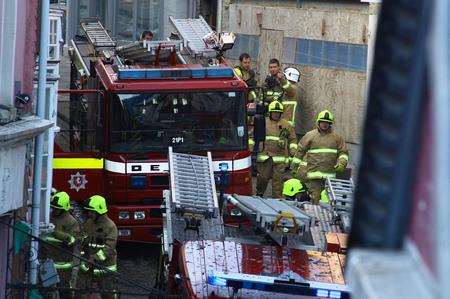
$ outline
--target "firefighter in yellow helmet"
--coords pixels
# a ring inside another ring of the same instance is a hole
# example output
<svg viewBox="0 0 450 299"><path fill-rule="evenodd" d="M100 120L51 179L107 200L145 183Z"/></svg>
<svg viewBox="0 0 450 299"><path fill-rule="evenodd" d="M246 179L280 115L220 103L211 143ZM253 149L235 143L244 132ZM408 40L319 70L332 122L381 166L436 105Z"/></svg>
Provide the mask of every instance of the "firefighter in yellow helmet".
<svg viewBox="0 0 450 299"><path fill-rule="evenodd" d="M291 201L297 201L301 202L305 201L309 201L309 197L306 189L304 184L302 184L300 180L295 178L292 178L284 182L283 187L283 195L286 200Z"/></svg>
<svg viewBox="0 0 450 299"><path fill-rule="evenodd" d="M269 180L272 179L272 197L277 198L281 198L282 185L283 179L290 162L290 158L294 153L295 146L296 148L294 127L287 121L281 118L283 111L283 105L277 101L272 101L268 107L268 112L269 116L266 120L266 138L262 145L260 143L259 151L257 155L257 195L263 196L266 190Z"/></svg>
<svg viewBox="0 0 450 299"><path fill-rule="evenodd" d="M89 289L94 281L98 283L98 288L103 291L102 298L118 298L117 294L113 293L117 291L117 282L116 278L113 274L117 271L117 256L116 247L118 236L118 231L116 226L112 220L106 214L108 211L105 198L99 195L94 195L86 200L84 208L87 213L87 219L84 225L84 236L83 247L84 257L88 259L95 264L101 265L101 268L96 267L90 263L82 262L80 266L79 279L79 288L84 289ZM81 298L88 298L89 294L82 294Z"/></svg>
<svg viewBox="0 0 450 299"><path fill-rule="evenodd" d="M302 166L306 169L304 176L300 175L300 178L306 179L306 185L310 194L313 203L318 204L320 199L320 195L324 187L324 182L326 178L335 177L336 172L342 172L346 168L349 157L345 142L342 137L338 135L331 129L334 122L334 116L329 110L324 110L319 113L316 120L317 124L317 128L309 132L300 140L295 158L294 157L292 167L302 170Z"/></svg>
<svg viewBox="0 0 450 299"><path fill-rule="evenodd" d="M61 191L59 192L55 191L51 197L50 202L51 211L50 216L50 220L55 226L54 231L49 235L42 238L53 246L43 243L41 249L41 259L51 258L57 270L60 280L58 287L67 288L76 288L77 266L80 262L73 257L79 254L80 226L78 222L70 213L71 206L69 195L65 192ZM53 292L46 297L49 298L57 298L59 296L63 298L71 298L70 292ZM68 253L69 251L72 255Z"/></svg>

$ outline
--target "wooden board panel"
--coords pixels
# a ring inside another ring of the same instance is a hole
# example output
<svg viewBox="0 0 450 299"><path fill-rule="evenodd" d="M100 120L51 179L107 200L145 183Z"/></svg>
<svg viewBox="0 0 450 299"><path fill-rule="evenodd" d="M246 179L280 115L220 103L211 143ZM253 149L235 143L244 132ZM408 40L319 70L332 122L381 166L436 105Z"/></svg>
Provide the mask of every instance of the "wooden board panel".
<svg viewBox="0 0 450 299"><path fill-rule="evenodd" d="M359 5L351 6L334 3L318 5L307 5L288 7L280 7L273 3L259 3L253 4L231 4L229 7L229 29L234 32L256 35L260 35L260 28L258 24L257 14L261 14L261 22L262 28L276 30L280 30L284 31L286 37L315 39L360 44L367 44L367 30L369 14L369 10L368 5Z"/></svg>
<svg viewBox="0 0 450 299"><path fill-rule="evenodd" d="M347 240L348 236L347 234L337 233L336 235L338 239L340 246L342 254L343 253L345 253L347 249Z"/></svg>
<svg viewBox="0 0 450 299"><path fill-rule="evenodd" d="M366 75L365 73L307 66L298 66L292 65L299 68L301 74L300 87L300 98L301 120L302 131L307 131L315 128L315 119L318 112L325 109L331 110L335 115L335 120L334 130L339 134L348 142L359 144L364 114L365 99Z"/></svg>
<svg viewBox="0 0 450 299"><path fill-rule="evenodd" d="M279 60L282 58L283 40L284 35L283 31L275 30L261 29L260 45L258 61L258 68L261 74L260 77L262 83L268 73L268 64L270 59L275 58Z"/></svg>
<svg viewBox="0 0 450 299"><path fill-rule="evenodd" d="M346 257L346 255L342 254L340 254L338 255L340 263L343 269L345 269Z"/></svg>
<svg viewBox="0 0 450 299"><path fill-rule="evenodd" d="M341 264L337 253L328 253L327 256L330 267L333 283L342 284L346 283L345 282Z"/></svg>
<svg viewBox="0 0 450 299"><path fill-rule="evenodd" d="M341 249L339 241L337 234L333 233L326 233L327 247L327 251L330 252L340 253Z"/></svg>

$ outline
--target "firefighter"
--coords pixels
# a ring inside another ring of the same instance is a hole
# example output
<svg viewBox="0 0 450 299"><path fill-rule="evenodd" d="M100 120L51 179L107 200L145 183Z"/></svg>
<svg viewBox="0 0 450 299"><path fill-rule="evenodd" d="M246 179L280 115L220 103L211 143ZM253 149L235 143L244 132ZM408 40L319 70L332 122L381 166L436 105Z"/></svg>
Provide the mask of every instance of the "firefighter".
<svg viewBox="0 0 450 299"><path fill-rule="evenodd" d="M345 142L342 137L336 134L332 129L334 121L334 116L329 110L324 110L319 113L316 120L317 128L307 133L299 142L296 156L293 160L293 168L298 167L299 163L306 163L306 185L313 203L318 204L319 202L321 193L324 188L324 179L331 177L335 177L336 173L344 171L348 162L348 151Z"/></svg>
<svg viewBox="0 0 450 299"><path fill-rule="evenodd" d="M99 195L94 195L86 200L84 208L87 214L87 219L84 225L84 238L82 246L85 257L95 264L102 266L104 268L98 268L94 265L83 261L80 266L79 279L79 288L84 289L88 289L92 287L92 282L97 282L99 290L111 292L102 294L102 298L118 298L117 294L113 294L117 289L117 282L114 273L117 272L117 256L116 247L118 235L118 231L116 226L112 220L106 214L108 211L105 198ZM89 298L86 293L79 298Z"/></svg>
<svg viewBox="0 0 450 299"><path fill-rule="evenodd" d="M152 32L148 30L144 31L143 31L140 37L140 41L152 41L154 36Z"/></svg>
<svg viewBox="0 0 450 299"><path fill-rule="evenodd" d="M282 101L284 108L283 118L290 122L294 127L297 135L298 133L297 125L297 121L299 118L298 95L298 89L296 85L299 81L300 73L297 69L292 67L289 67L284 70L284 74L285 78L290 82L290 86L285 92Z"/></svg>
<svg viewBox="0 0 450 299"><path fill-rule="evenodd" d="M262 146L262 150L257 153L257 185L256 187L257 195L261 196L265 193L269 180L272 179L272 197L281 198L282 185L283 177L289 167L290 157L294 152L292 149L296 146L295 141L295 134L293 126L288 122L282 118L283 106L279 101L274 101L269 104L268 109L269 116L266 120L266 139Z"/></svg>
<svg viewBox="0 0 450 299"><path fill-rule="evenodd" d="M264 85L264 99L269 102L276 100L281 102L283 99L284 93L292 87L290 83L286 78L282 72L281 73L280 63L277 59L273 58L269 62L269 75L266 77Z"/></svg>
<svg viewBox="0 0 450 299"><path fill-rule="evenodd" d="M302 202L309 201L309 197L306 189L299 179L293 178L290 179L284 182L283 187L283 195L285 199L289 201Z"/></svg>
<svg viewBox="0 0 450 299"><path fill-rule="evenodd" d="M242 53L239 57L240 65L234 67L234 72L235 70L236 75L244 81L245 81L249 89L248 98L248 102L253 102L257 97L257 95L255 89L256 85L257 85L255 77L256 76L255 72L251 67L251 58L249 54L247 53Z"/></svg>
<svg viewBox="0 0 450 299"><path fill-rule="evenodd" d="M55 227L53 232L44 238L45 241L62 249L62 251L55 247L43 244L41 254L46 258L51 258L54 262L55 267L57 270L60 280L58 287L69 288L76 288L76 279L79 261L73 257L79 255L80 226L77 220L69 212L71 208L70 199L69 195L64 191L57 192L52 190L53 195L51 196L50 203L51 210L50 219ZM52 298L58 298L58 295L63 298L69 298L73 297L70 293L54 292L47 297Z"/></svg>

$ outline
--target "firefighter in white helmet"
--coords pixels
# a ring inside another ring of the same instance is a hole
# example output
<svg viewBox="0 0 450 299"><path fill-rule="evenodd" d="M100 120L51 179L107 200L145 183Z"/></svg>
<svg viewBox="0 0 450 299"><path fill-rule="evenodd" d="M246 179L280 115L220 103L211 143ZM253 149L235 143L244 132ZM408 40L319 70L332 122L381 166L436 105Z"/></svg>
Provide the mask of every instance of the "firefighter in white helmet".
<svg viewBox="0 0 450 299"><path fill-rule="evenodd" d="M283 118L288 121L294 126L297 137L299 133L297 128L297 124L299 121L299 113L300 111L298 101L299 103L299 90L297 85L300 80L300 72L296 68L290 67L284 68L284 75L286 79L290 84L290 87L286 89L284 95L282 99L282 103L284 107L284 111Z"/></svg>

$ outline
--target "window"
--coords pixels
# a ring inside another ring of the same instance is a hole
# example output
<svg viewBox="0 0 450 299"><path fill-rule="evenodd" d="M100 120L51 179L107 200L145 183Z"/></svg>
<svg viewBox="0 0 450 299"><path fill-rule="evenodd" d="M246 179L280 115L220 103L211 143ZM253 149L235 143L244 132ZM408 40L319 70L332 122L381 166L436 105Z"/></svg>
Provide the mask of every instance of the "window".
<svg viewBox="0 0 450 299"><path fill-rule="evenodd" d="M102 97L96 93L87 93L83 94L59 94L58 99L58 109L57 122L61 130L56 136L56 144L62 151L81 152L95 152L101 150L103 138L103 129Z"/></svg>
<svg viewBox="0 0 450 299"><path fill-rule="evenodd" d="M162 93L128 94L112 94L110 110L110 147L112 151L125 152L139 152L153 150L166 150L170 145L179 150L234 150L245 149L246 144L245 127L245 109L243 93L231 91L229 92Z"/></svg>
<svg viewBox="0 0 450 299"><path fill-rule="evenodd" d="M297 64L342 69L366 72L367 46L355 44L332 42L319 40L288 38L284 38L283 49L283 62Z"/></svg>
<svg viewBox="0 0 450 299"><path fill-rule="evenodd" d="M51 17L50 19L49 44L49 60L59 60L60 58L60 41L62 37L61 34L61 22L60 18L55 18Z"/></svg>
<svg viewBox="0 0 450 299"><path fill-rule="evenodd" d="M238 59L241 54L245 52L248 53L255 61L258 57L259 53L259 36L242 34L236 34L236 39L235 44L231 50L227 52L227 57L234 59Z"/></svg>
<svg viewBox="0 0 450 299"><path fill-rule="evenodd" d="M139 36L143 31L148 30L152 31L156 39L160 30L159 25L159 0L137 0L137 28L136 32Z"/></svg>
<svg viewBox="0 0 450 299"><path fill-rule="evenodd" d="M116 34L119 40L123 40L130 41L139 39L141 32L145 30L151 30L157 37L161 25L159 21L160 7L160 0L117 0L116 5L116 16L115 20L116 26Z"/></svg>
<svg viewBox="0 0 450 299"><path fill-rule="evenodd" d="M117 0L116 13L115 19L116 25L116 35L119 40L135 40L135 17L134 10L133 6L134 2L133 0Z"/></svg>

